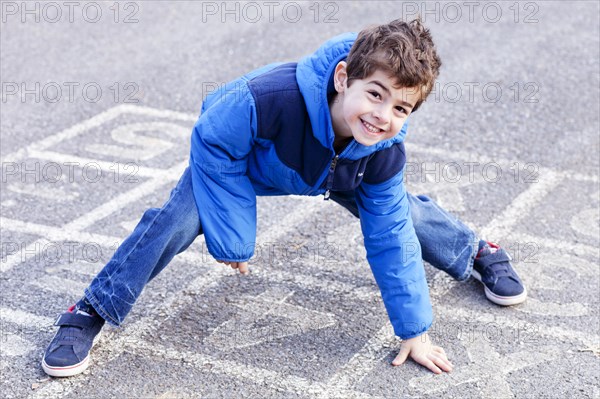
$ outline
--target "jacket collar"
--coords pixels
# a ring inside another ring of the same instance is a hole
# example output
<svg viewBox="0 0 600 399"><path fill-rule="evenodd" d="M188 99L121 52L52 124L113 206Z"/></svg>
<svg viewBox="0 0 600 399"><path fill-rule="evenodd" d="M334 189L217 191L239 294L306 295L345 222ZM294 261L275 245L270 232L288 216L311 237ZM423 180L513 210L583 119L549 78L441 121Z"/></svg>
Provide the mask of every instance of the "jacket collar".
<svg viewBox="0 0 600 399"><path fill-rule="evenodd" d="M332 89L334 69L338 63L346 58L357 36L357 33L345 33L329 40L319 47L314 53L303 58L298 63L296 73L296 79L305 102L315 138L324 146L333 150L333 143L334 135L327 98L328 90ZM344 157L354 159L361 158L375 152L389 147L404 140L408 123L405 123L401 130L396 136L368 147L353 141L344 153Z"/></svg>

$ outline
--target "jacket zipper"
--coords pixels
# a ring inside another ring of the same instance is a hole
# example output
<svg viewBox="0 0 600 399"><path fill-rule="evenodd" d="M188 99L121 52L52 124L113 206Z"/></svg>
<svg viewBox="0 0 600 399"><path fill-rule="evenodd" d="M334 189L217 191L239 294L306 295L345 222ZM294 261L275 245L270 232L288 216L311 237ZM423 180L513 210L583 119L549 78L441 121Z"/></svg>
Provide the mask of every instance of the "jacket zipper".
<svg viewBox="0 0 600 399"><path fill-rule="evenodd" d="M329 169L326 186L326 191L324 195L324 200L329 200L330 196L330 191L332 187L333 183L334 174L337 163L340 156L339 154L336 154L334 158L332 160Z"/></svg>

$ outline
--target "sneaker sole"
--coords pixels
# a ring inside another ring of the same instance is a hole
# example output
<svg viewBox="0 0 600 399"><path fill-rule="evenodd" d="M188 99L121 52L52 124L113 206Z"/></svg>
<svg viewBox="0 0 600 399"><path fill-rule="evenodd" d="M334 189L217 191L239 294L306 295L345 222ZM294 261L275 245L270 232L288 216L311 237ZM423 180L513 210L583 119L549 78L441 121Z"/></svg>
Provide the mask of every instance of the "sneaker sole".
<svg viewBox="0 0 600 399"><path fill-rule="evenodd" d="M54 366L50 366L46 363L44 357L42 360L42 367L45 373L52 377L68 377L73 376L79 374L83 372L88 368L90 361L90 353L89 355L79 363L69 366L58 367ZM94 338L90 352L98 341L102 332L101 330L95 338Z"/></svg>
<svg viewBox="0 0 600 399"><path fill-rule="evenodd" d="M484 285L484 289L487 299L496 304L503 306L510 306L522 303L526 300L527 296L527 291L525 287L523 293L515 296L501 296L493 293L488 287ZM476 270L472 270L472 276L481 283L482 281L481 276Z"/></svg>
<svg viewBox="0 0 600 399"><path fill-rule="evenodd" d="M45 373L53 377L68 377L73 376L79 374L83 372L88 368L89 364L90 354L84 360L77 364L72 366L60 367L55 367L47 365L44 359L42 361L42 367Z"/></svg>

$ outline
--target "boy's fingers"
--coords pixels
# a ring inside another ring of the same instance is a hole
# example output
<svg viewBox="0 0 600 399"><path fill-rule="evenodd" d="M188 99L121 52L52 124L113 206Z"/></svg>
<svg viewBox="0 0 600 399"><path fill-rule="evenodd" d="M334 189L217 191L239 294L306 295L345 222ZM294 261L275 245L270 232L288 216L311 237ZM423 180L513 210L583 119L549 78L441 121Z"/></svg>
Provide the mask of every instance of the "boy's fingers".
<svg viewBox="0 0 600 399"><path fill-rule="evenodd" d="M440 356L431 356L431 359L433 362L435 364L440 368L445 371L448 372L452 371L453 367L453 365L447 360Z"/></svg>
<svg viewBox="0 0 600 399"><path fill-rule="evenodd" d="M427 359L422 363L421 364L426 367L432 371L437 374L441 374L442 372L442 371L435 363L430 360Z"/></svg>
<svg viewBox="0 0 600 399"><path fill-rule="evenodd" d="M435 355L443 360L453 367L453 366L452 362L448 360L447 354L445 352L443 348L439 347L433 347L433 351Z"/></svg>
<svg viewBox="0 0 600 399"><path fill-rule="evenodd" d="M231 265L231 262L227 261L217 260L217 262L223 264L227 265Z"/></svg>
<svg viewBox="0 0 600 399"><path fill-rule="evenodd" d="M249 262L234 262L219 260L215 260L219 263L223 264L228 265L233 269L239 269L240 273L245 274L249 274L248 263Z"/></svg>
<svg viewBox="0 0 600 399"><path fill-rule="evenodd" d="M249 273L248 264L247 262L239 262L239 269L240 273L244 274L248 274Z"/></svg>
<svg viewBox="0 0 600 399"><path fill-rule="evenodd" d="M438 346L433 346L433 350L436 352L438 352L444 355L445 357L446 355L446 354L443 348Z"/></svg>
<svg viewBox="0 0 600 399"><path fill-rule="evenodd" d="M403 364L406 360L409 354L410 350L405 346L401 346L401 347L400 351L396 357L392 362L392 366L397 366Z"/></svg>

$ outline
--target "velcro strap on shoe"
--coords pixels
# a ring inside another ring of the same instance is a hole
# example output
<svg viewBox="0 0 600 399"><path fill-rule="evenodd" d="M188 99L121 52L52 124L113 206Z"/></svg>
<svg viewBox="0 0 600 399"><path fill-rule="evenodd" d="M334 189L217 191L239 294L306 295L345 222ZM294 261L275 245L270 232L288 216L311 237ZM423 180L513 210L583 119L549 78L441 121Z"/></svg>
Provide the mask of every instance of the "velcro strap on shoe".
<svg viewBox="0 0 600 399"><path fill-rule="evenodd" d="M56 321L54 325L57 326L71 326L83 328L89 328L93 326L96 322L95 318L91 316L86 316L81 314L77 314L68 312L61 315Z"/></svg>
<svg viewBox="0 0 600 399"><path fill-rule="evenodd" d="M477 259L478 264L485 268L486 268L494 264L509 262L512 260L509 254L504 250L504 249L500 248L495 252L487 255Z"/></svg>

